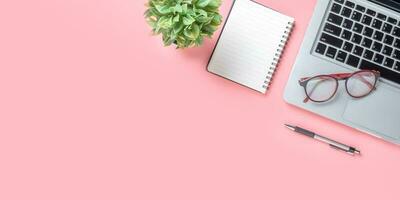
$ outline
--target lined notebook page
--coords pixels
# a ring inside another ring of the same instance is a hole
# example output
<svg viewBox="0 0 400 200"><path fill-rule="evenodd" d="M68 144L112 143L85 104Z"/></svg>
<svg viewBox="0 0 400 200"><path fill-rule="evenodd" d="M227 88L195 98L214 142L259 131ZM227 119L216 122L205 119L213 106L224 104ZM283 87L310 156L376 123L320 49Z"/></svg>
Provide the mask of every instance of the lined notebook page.
<svg viewBox="0 0 400 200"><path fill-rule="evenodd" d="M286 42L285 36L287 36L289 31L288 27L295 22L293 18L284 15L250 0L235 0L233 7L208 65L208 71L216 74L251 88L260 92L265 93L269 82L270 72L275 66L272 65L280 55L279 49L282 49L283 42Z"/></svg>

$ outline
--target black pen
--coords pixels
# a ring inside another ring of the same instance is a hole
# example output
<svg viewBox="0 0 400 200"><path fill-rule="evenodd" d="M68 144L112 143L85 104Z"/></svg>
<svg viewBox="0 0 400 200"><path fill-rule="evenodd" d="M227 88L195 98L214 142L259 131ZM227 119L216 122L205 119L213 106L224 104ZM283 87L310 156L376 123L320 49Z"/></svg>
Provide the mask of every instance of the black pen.
<svg viewBox="0 0 400 200"><path fill-rule="evenodd" d="M286 124L284 125L289 129L293 131L307 136L325 143L329 144L330 147L340 150L352 155L359 154L360 154L360 151L355 148L338 142L325 137L312 132L299 127Z"/></svg>

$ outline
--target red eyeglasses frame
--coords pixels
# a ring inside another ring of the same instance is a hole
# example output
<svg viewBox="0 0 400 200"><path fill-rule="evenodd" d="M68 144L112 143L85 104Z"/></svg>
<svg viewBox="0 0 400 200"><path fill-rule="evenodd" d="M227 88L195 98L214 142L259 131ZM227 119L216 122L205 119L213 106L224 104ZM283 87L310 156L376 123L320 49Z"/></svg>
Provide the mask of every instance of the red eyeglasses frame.
<svg viewBox="0 0 400 200"><path fill-rule="evenodd" d="M339 85L339 81L345 80L345 85L346 91L351 97L356 98L362 98L369 95L372 91L376 89L376 85L380 77L380 73L379 71L371 70L362 70L351 73L339 73L335 74L319 75L311 77L307 77L299 79L299 85L303 87L306 95L306 97L303 102L306 103L310 100L314 102L320 103L329 101L330 100L334 97L337 92ZM332 94L328 99L322 101L318 101L311 98L308 93L307 90L307 85L309 81L315 78L324 78L322 77L333 78L336 82L336 86L335 90ZM372 72L375 76L375 81L373 85L369 82L365 80L363 80L364 82L368 84L371 90L366 94L361 96L355 96L350 93L347 86L347 81L348 83L349 78L359 73L363 73L366 72Z"/></svg>

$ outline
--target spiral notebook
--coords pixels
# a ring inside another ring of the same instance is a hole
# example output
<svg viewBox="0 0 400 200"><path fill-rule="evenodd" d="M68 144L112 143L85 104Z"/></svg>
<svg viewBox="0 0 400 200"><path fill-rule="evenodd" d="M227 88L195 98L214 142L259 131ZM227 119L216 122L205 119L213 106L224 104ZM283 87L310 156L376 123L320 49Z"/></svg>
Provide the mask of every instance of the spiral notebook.
<svg viewBox="0 0 400 200"><path fill-rule="evenodd" d="M295 19L282 14L251 0L236 0L233 4L223 29L209 61L207 69L210 72L265 94L266 93L290 33Z"/></svg>

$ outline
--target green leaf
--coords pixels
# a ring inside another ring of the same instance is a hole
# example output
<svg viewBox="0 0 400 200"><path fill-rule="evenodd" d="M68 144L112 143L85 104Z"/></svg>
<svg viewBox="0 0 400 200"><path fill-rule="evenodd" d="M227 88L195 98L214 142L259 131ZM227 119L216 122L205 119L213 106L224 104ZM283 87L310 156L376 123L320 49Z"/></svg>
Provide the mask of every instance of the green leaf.
<svg viewBox="0 0 400 200"><path fill-rule="evenodd" d="M212 20L211 22L213 25L217 25L221 24L222 20L222 16L218 14L219 15L215 15Z"/></svg>
<svg viewBox="0 0 400 200"><path fill-rule="evenodd" d="M182 13L185 14L187 13L188 9L188 5L187 4L183 4L182 7Z"/></svg>
<svg viewBox="0 0 400 200"><path fill-rule="evenodd" d="M163 42L165 46L169 46L170 45L176 40L174 36L174 35L166 33L166 34L163 35Z"/></svg>
<svg viewBox="0 0 400 200"><path fill-rule="evenodd" d="M193 17L189 16L185 16L184 18L183 16L183 21L184 25L190 26L188 25L191 25L194 21L195 23L195 19Z"/></svg>
<svg viewBox="0 0 400 200"><path fill-rule="evenodd" d="M181 16L177 15L173 18L173 22L179 22L180 17Z"/></svg>
<svg viewBox="0 0 400 200"><path fill-rule="evenodd" d="M198 37L195 41L196 46L200 46L203 42L204 38L202 37Z"/></svg>
<svg viewBox="0 0 400 200"><path fill-rule="evenodd" d="M208 17L206 16L208 15L206 11L201 9L197 9L196 11L199 15L200 16Z"/></svg>
<svg viewBox="0 0 400 200"><path fill-rule="evenodd" d="M182 48L185 47L186 39L182 36L178 36L176 39L177 44L178 48Z"/></svg>
<svg viewBox="0 0 400 200"><path fill-rule="evenodd" d="M157 24L157 21L151 18L149 18L148 17L147 22L153 29L156 28Z"/></svg>
<svg viewBox="0 0 400 200"><path fill-rule="evenodd" d="M207 25L203 27L202 30L202 31L208 35L209 36L211 36L217 29L217 27L212 25Z"/></svg>
<svg viewBox="0 0 400 200"><path fill-rule="evenodd" d="M187 28L187 29L184 30L184 35L191 40L196 40L200 33L200 29L198 25L196 24L192 24L192 26Z"/></svg>
<svg viewBox="0 0 400 200"><path fill-rule="evenodd" d="M168 14L172 12L172 9L167 5L162 5L164 6L158 5L155 6L155 7L160 14Z"/></svg>
<svg viewBox="0 0 400 200"><path fill-rule="evenodd" d="M173 30L175 34L177 34L183 30L184 26L184 24L182 23L177 23L176 25L175 23Z"/></svg>
<svg viewBox="0 0 400 200"><path fill-rule="evenodd" d="M188 9L186 13L186 15L195 16L196 16L196 14L194 10L195 9Z"/></svg>
<svg viewBox="0 0 400 200"><path fill-rule="evenodd" d="M144 12L145 18L154 17L158 16L156 9L152 8L147 10L146 10L145 14Z"/></svg>
<svg viewBox="0 0 400 200"><path fill-rule="evenodd" d="M218 8L221 4L221 0L213 0L206 6L213 8Z"/></svg>
<svg viewBox="0 0 400 200"><path fill-rule="evenodd" d="M212 1L214 0L198 0L196 4L198 7L203 8L207 6L207 5Z"/></svg>
<svg viewBox="0 0 400 200"><path fill-rule="evenodd" d="M167 29L171 28L173 23L172 22L172 17L170 17L164 16L160 18L157 24L157 26L163 29Z"/></svg>
<svg viewBox="0 0 400 200"><path fill-rule="evenodd" d="M206 24L210 23L213 18L211 17L207 17L201 16L196 19L197 22Z"/></svg>
<svg viewBox="0 0 400 200"><path fill-rule="evenodd" d="M181 5L180 4L176 4L174 8L174 12L181 13L183 12L183 9Z"/></svg>

